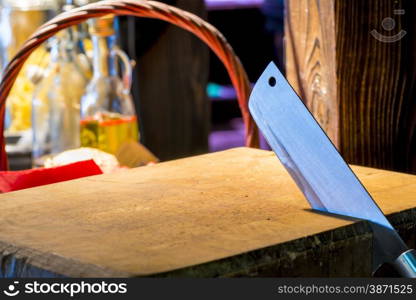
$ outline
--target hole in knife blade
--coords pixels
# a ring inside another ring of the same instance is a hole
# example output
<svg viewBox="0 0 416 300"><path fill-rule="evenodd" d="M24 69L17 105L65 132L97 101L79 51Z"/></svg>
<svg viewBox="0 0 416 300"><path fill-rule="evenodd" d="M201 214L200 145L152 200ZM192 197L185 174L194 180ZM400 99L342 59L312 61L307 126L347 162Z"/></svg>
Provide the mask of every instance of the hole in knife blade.
<svg viewBox="0 0 416 300"><path fill-rule="evenodd" d="M272 88L273 87L276 85L276 81L275 77L270 77L269 80L269 84Z"/></svg>

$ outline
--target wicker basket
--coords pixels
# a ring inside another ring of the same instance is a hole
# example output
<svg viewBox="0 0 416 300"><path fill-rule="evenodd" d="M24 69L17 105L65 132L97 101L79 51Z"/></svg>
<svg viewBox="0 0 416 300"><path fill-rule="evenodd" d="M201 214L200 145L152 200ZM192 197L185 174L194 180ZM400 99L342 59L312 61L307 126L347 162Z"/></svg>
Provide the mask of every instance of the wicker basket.
<svg viewBox="0 0 416 300"><path fill-rule="evenodd" d="M251 89L247 75L240 61L221 33L213 26L195 15L185 11L156 1L132 0L108 0L90 4L59 15L43 25L33 34L7 66L4 73L0 86L0 149L1 153L0 160L0 170L6 170L8 166L5 149L4 130L5 102L20 70L26 60L36 48L59 31L63 29L83 22L87 19L101 17L109 14L153 18L162 20L178 26L194 34L207 44L223 63L231 79L232 84L236 90L239 104L242 113L246 131L246 145L252 147L258 147L258 130L248 110L248 99Z"/></svg>

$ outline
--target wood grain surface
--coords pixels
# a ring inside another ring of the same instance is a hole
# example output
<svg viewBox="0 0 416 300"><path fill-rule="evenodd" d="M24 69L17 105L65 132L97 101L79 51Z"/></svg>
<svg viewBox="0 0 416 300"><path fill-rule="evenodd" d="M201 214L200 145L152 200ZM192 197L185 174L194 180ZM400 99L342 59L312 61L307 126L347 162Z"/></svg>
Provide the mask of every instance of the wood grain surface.
<svg viewBox="0 0 416 300"><path fill-rule="evenodd" d="M416 61L413 54L416 48L414 17L416 13L416 2L409 0L367 0L287 0L286 32L287 46L287 77L345 157L350 163L412 173L416 173L416 102L415 73ZM394 42L386 42L373 36L372 31L386 37L393 37L397 34L406 33L403 37ZM385 26L389 21L391 27Z"/></svg>
<svg viewBox="0 0 416 300"><path fill-rule="evenodd" d="M137 102L136 104L139 114L142 137L141 141L161 160L166 160L189 156L208 152L208 138L210 127L210 103L206 93L206 87L208 79L209 59L208 47L192 34L172 25L168 25L166 30L156 39L156 43L143 55L137 59L137 82L135 87L133 88ZM206 14L203 0L177 0L176 6L193 13L204 18ZM151 26L158 22L164 25L162 21L150 21L138 19L139 25L136 29L139 35L141 31L153 30Z"/></svg>
<svg viewBox="0 0 416 300"><path fill-rule="evenodd" d="M371 264L371 234L365 223L331 217L312 212L302 195L272 152L243 148L189 158L123 171L110 175L102 175L0 195L0 255L2 264L1 273L16 276L69 276L73 277L152 276L168 272L178 276L318 276L346 276L351 275L364 276ZM413 209L415 205L416 176L359 167L353 168L386 214L396 214L394 222L412 231L413 235L407 237L407 241L414 237L416 214Z"/></svg>
<svg viewBox="0 0 416 300"><path fill-rule="evenodd" d="M336 66L335 38L334 1L297 0L293 1L288 0L286 9L287 11L287 16L285 20L286 52L286 66L287 78L299 95L305 102L317 120L335 144L338 145L339 141L339 107L337 102L338 92L336 82L336 69L332 66Z"/></svg>

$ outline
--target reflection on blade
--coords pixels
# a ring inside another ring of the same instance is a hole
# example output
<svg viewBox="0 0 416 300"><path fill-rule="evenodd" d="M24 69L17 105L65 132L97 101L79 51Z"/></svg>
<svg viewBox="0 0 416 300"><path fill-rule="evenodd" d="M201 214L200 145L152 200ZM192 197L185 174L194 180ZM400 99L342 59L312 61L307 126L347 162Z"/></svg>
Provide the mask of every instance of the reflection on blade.
<svg viewBox="0 0 416 300"><path fill-rule="evenodd" d="M275 65L271 63L260 78L254 88L249 103L250 110L256 122L274 151L295 181L313 208L319 210L341 215L368 220L394 231L391 225L377 205L340 155L329 139Z"/></svg>

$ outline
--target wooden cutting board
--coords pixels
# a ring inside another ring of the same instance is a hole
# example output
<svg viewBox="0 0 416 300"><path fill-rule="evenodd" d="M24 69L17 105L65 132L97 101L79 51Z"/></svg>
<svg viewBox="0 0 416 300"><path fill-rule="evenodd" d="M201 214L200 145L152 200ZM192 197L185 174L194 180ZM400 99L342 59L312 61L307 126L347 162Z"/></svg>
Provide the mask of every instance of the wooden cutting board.
<svg viewBox="0 0 416 300"><path fill-rule="evenodd" d="M116 174L97 176L0 195L0 255L3 267L0 276L69 276L73 277L150 276L348 276L365 276L371 265L371 234L365 222L355 222L314 213L278 160L272 152L243 148L239 148L221 152L183 159L120 172ZM416 195L416 176L359 167L352 167L386 214L392 214L392 221L403 230L407 242L414 243Z"/></svg>

